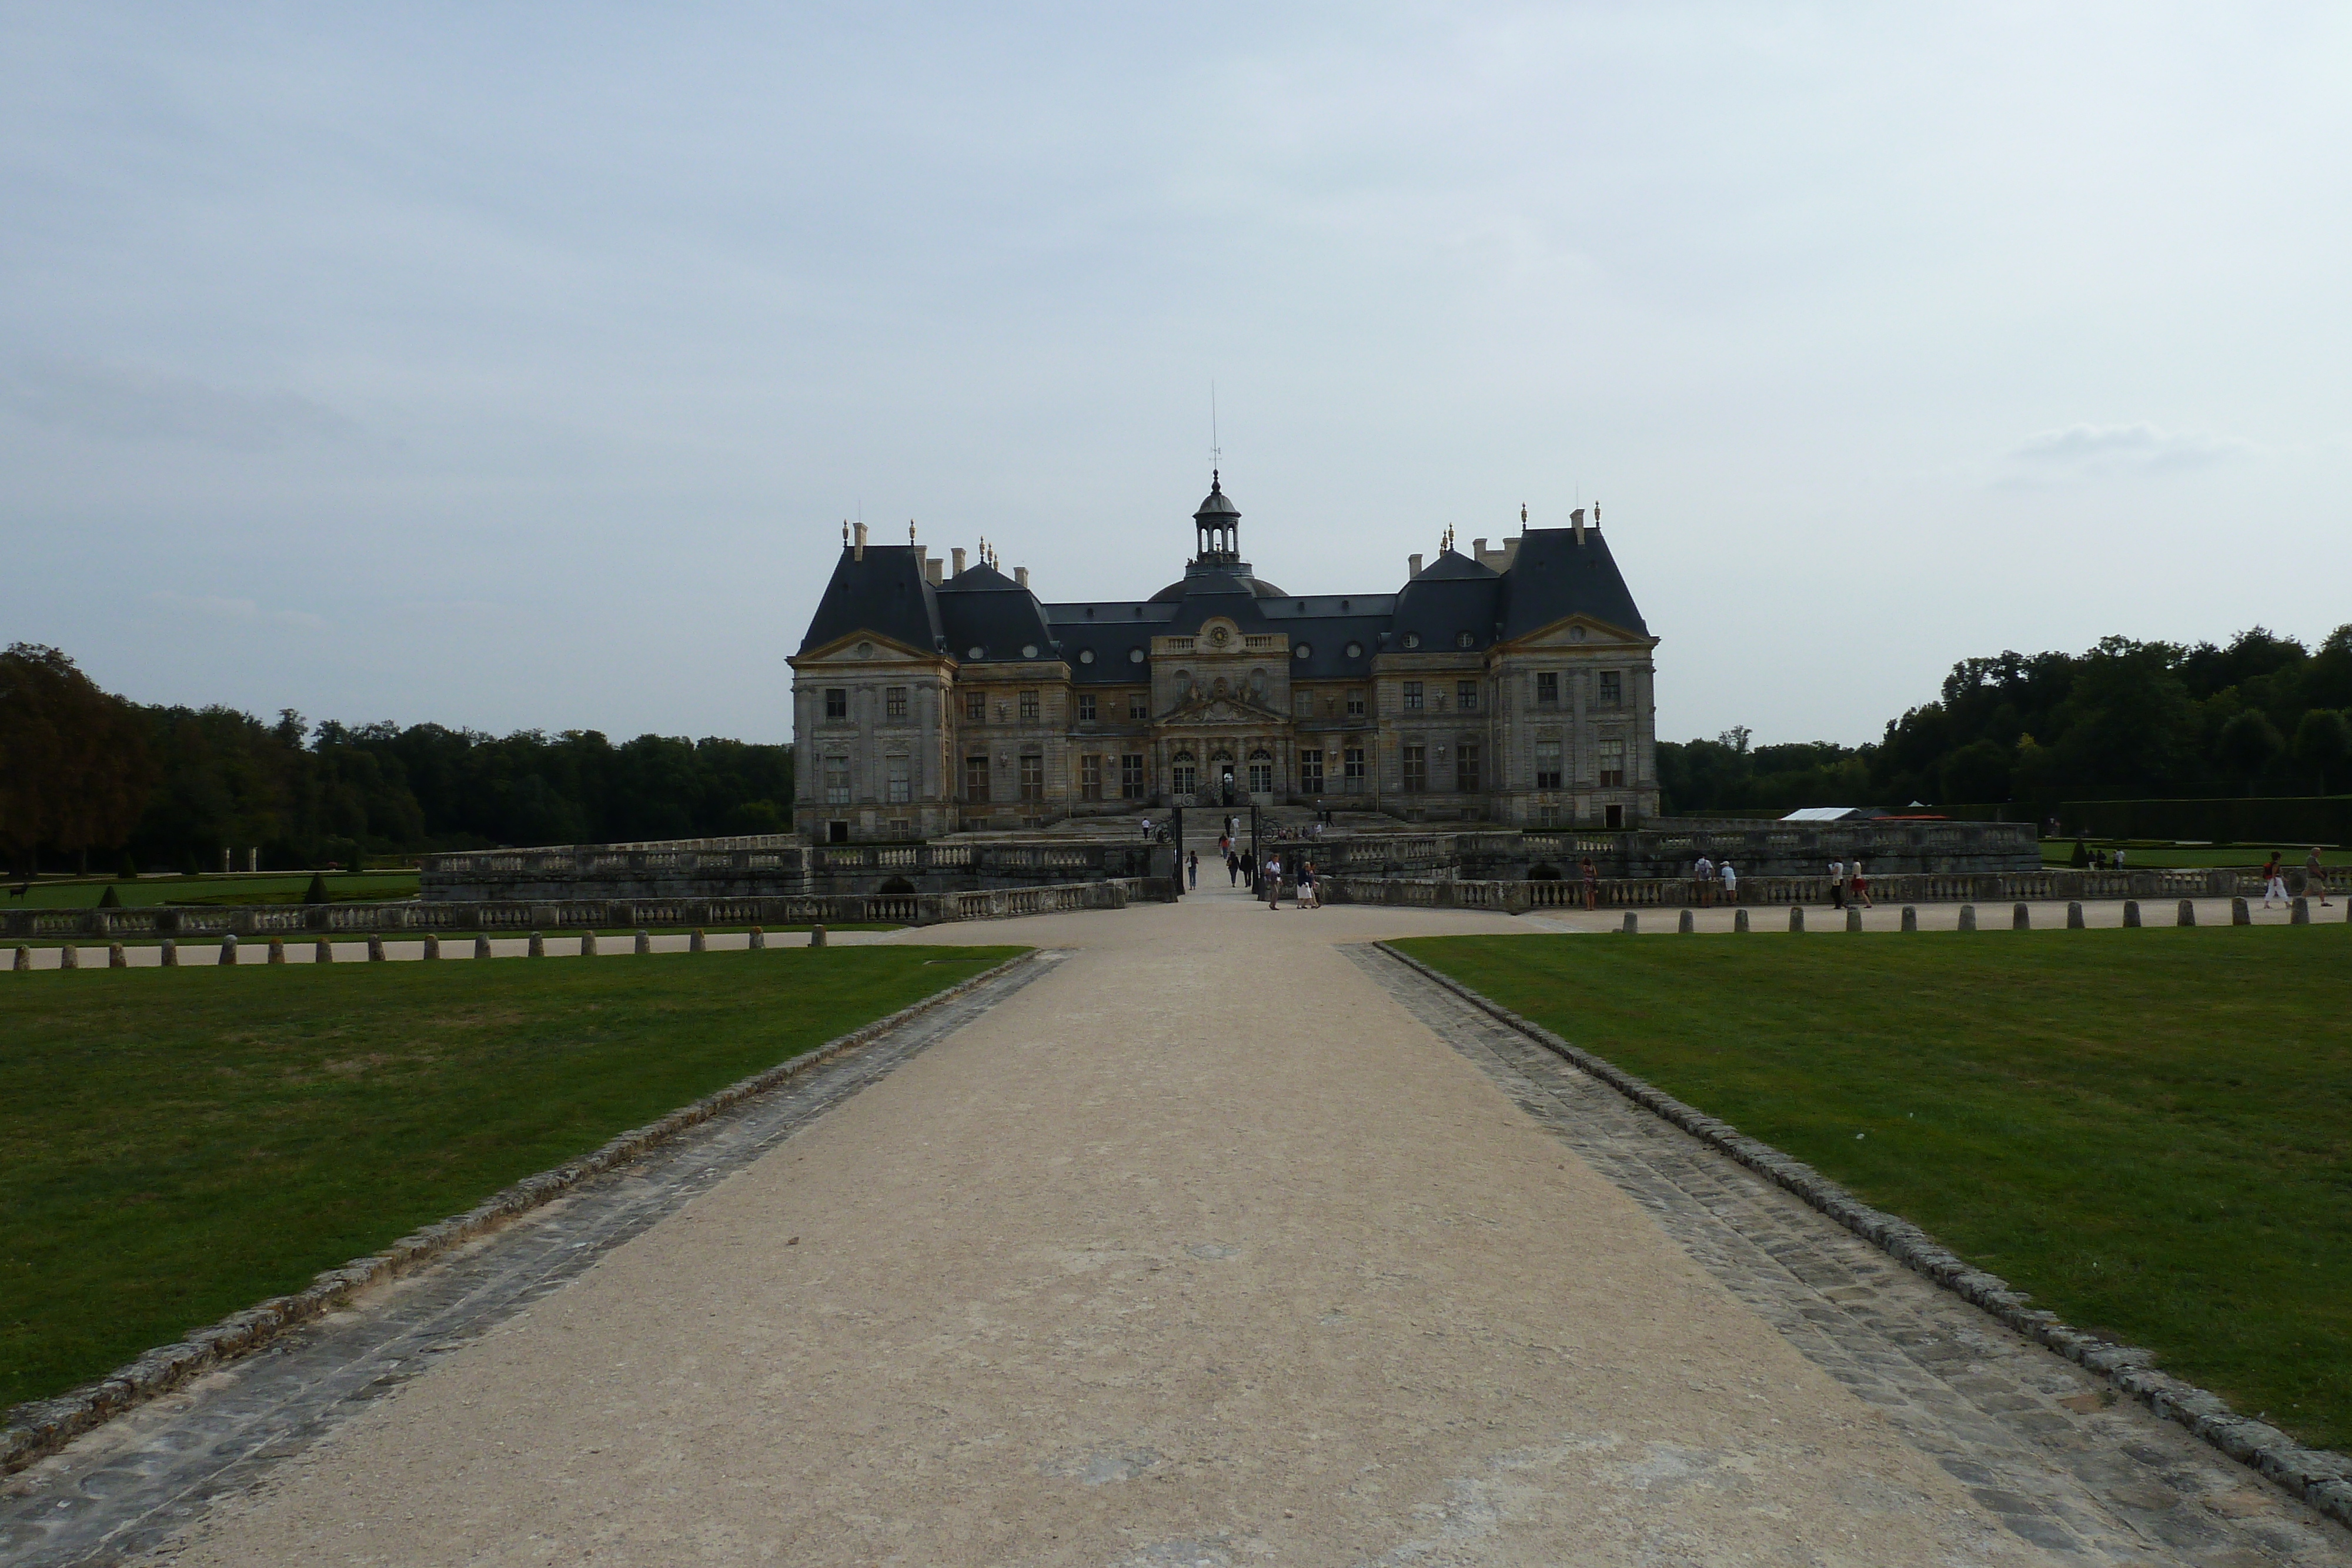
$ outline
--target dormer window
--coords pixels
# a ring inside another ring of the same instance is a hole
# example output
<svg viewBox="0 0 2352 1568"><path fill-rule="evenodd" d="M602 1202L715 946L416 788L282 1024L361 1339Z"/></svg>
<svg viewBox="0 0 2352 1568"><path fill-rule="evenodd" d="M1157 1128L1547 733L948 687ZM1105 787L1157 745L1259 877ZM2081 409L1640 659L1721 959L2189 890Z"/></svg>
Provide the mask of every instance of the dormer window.
<svg viewBox="0 0 2352 1568"><path fill-rule="evenodd" d="M1420 645L1421 640L1418 633L1409 632L1402 637L1402 646L1408 649L1417 649Z"/></svg>
<svg viewBox="0 0 2352 1568"><path fill-rule="evenodd" d="M1466 630L1456 633L1455 643L1457 649L1467 650L1473 648L1475 642L1474 634Z"/></svg>

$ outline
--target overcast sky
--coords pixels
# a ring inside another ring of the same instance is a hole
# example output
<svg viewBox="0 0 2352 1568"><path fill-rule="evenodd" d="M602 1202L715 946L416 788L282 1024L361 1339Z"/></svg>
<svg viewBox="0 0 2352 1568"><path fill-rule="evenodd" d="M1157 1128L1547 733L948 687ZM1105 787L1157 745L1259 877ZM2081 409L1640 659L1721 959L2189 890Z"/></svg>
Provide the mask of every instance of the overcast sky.
<svg viewBox="0 0 2352 1568"><path fill-rule="evenodd" d="M2217 641L2257 622L2315 642L2352 613L2352 12L2342 6L1229 6L153 5L0 4L0 639L51 643L132 697L347 719L786 738L788 668L849 517L943 550L986 536L1049 600L1147 594L1178 575L1210 465L1210 385L1245 556L1292 592L1391 591L1446 526L1494 539L1592 500L1656 636L1660 735L1867 740L1968 654L2085 646L2103 634Z"/></svg>

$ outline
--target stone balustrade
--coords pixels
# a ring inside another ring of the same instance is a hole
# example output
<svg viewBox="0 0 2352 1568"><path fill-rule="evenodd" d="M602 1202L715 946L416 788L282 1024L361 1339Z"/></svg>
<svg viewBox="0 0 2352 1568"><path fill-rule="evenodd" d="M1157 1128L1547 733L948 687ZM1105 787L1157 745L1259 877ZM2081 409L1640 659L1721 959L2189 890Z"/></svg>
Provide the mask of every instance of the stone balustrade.
<svg viewBox="0 0 2352 1568"><path fill-rule="evenodd" d="M420 895L427 903L808 896L912 892L918 895L1151 875L1150 846L1140 841L996 841L813 846L788 835L638 844L577 845L431 854L420 859Z"/></svg>
<svg viewBox="0 0 2352 1568"><path fill-rule="evenodd" d="M2261 896L2259 875L2233 867L2209 870L2112 871L2052 870L1971 874L1927 873L1868 878L1872 901L1882 904L2032 903L2098 900ZM1433 907L1486 908L1514 914L1546 908L1582 908L1581 881L1373 876L1336 870L1321 875L1321 896L1328 902ZM1686 907L1699 903L1699 886L1689 877L1601 878L1597 886L1597 905L1603 908ZM1741 877L1735 901L1716 887L1712 902L1723 905L1762 906L1830 904L1830 881L1825 876ZM2323 880L2327 892L2352 897L2352 867L2329 868Z"/></svg>

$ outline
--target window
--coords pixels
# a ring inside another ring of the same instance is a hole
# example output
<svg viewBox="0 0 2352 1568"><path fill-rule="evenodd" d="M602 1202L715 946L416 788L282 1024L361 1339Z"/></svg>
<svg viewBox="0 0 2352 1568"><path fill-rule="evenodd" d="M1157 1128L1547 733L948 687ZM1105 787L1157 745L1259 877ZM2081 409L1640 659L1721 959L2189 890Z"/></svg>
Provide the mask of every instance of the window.
<svg viewBox="0 0 2352 1568"><path fill-rule="evenodd" d="M1040 716L1039 692L1033 690L1022 690L1019 694L1019 715L1022 722L1035 722Z"/></svg>
<svg viewBox="0 0 2352 1568"><path fill-rule="evenodd" d="M1621 739L1604 739L1599 743L1599 783L1601 788L1622 788L1624 784L1624 741Z"/></svg>
<svg viewBox="0 0 2352 1568"><path fill-rule="evenodd" d="M1558 671L1543 671L1535 674L1535 703L1540 706L1558 706L1559 700L1559 680Z"/></svg>
<svg viewBox="0 0 2352 1568"><path fill-rule="evenodd" d="M1092 694L1083 694L1078 696L1078 717L1081 722L1094 722L1097 718L1097 696Z"/></svg>
<svg viewBox="0 0 2352 1568"><path fill-rule="evenodd" d="M1456 746L1456 789L1460 793L1475 794L1480 790L1480 745L1475 742L1458 742Z"/></svg>
<svg viewBox="0 0 2352 1568"><path fill-rule="evenodd" d="M1402 682L1402 706L1409 711L1417 711L1424 708L1423 683L1416 681Z"/></svg>
<svg viewBox="0 0 2352 1568"><path fill-rule="evenodd" d="M1346 715L1351 718L1362 718L1366 714L1366 694L1361 688L1354 688L1348 691L1346 697Z"/></svg>
<svg viewBox="0 0 2352 1568"><path fill-rule="evenodd" d="M1023 753L1019 758L1019 799L1025 802L1042 801L1044 791L1044 758L1040 753Z"/></svg>
<svg viewBox="0 0 2352 1568"><path fill-rule="evenodd" d="M1129 693L1128 706L1128 716L1129 720L1143 720L1149 717L1148 697L1146 694L1141 692Z"/></svg>
<svg viewBox="0 0 2352 1568"><path fill-rule="evenodd" d="M1419 793L1426 790L1426 747L1420 745L1407 745L1402 749L1403 789L1409 793Z"/></svg>
<svg viewBox="0 0 2352 1568"><path fill-rule="evenodd" d="M1622 671L1603 671L1599 674L1598 705L1604 709L1622 707Z"/></svg>
<svg viewBox="0 0 2352 1568"><path fill-rule="evenodd" d="M1474 680L1463 680L1456 683L1456 708L1463 712L1472 712L1476 710L1478 704L1478 683Z"/></svg>
<svg viewBox="0 0 2352 1568"><path fill-rule="evenodd" d="M986 697L984 692L976 690L967 693L965 699L966 721L975 723L984 722L986 715Z"/></svg>
<svg viewBox="0 0 2352 1568"><path fill-rule="evenodd" d="M1294 703L1295 714L1301 717L1313 717L1315 711L1315 702L1313 690L1301 688L1294 691Z"/></svg>
<svg viewBox="0 0 2352 1568"><path fill-rule="evenodd" d="M848 803L851 800L849 761L845 756L827 756L824 761L824 784L825 803L836 805Z"/></svg>
<svg viewBox="0 0 2352 1568"><path fill-rule="evenodd" d="M1098 802L1103 800L1103 757L1097 753L1081 756L1081 800Z"/></svg>
<svg viewBox="0 0 2352 1568"><path fill-rule="evenodd" d="M1197 768L1194 755L1188 751L1179 751L1171 760L1171 791L1178 796L1190 796L1195 792L1197 785Z"/></svg>
<svg viewBox="0 0 2352 1568"><path fill-rule="evenodd" d="M901 804L909 803L911 797L911 773L909 758L904 756L891 756L885 758L886 803Z"/></svg>
<svg viewBox="0 0 2352 1568"><path fill-rule="evenodd" d="M1561 788L1562 745L1559 739L1538 739L1535 745L1535 768L1534 788L1539 790L1555 790Z"/></svg>
<svg viewBox="0 0 2352 1568"><path fill-rule="evenodd" d="M1365 749L1360 747L1352 747L1343 749L1343 786L1346 793L1359 793L1362 791L1366 772Z"/></svg>
<svg viewBox="0 0 2352 1568"><path fill-rule="evenodd" d="M967 800L972 803L988 803L991 799L991 774L988 756L973 755L965 758L965 792Z"/></svg>
<svg viewBox="0 0 2352 1568"><path fill-rule="evenodd" d="M824 716L829 721L845 720L847 716L847 691L844 688L825 688L824 693Z"/></svg>
<svg viewBox="0 0 2352 1568"><path fill-rule="evenodd" d="M1249 790L1254 794L1272 793L1274 788L1272 757L1265 749L1252 751L1248 762Z"/></svg>
<svg viewBox="0 0 2352 1568"><path fill-rule="evenodd" d="M895 839L908 839L913 837L913 822L908 819L891 819L887 823L886 830L888 836Z"/></svg>
<svg viewBox="0 0 2352 1568"><path fill-rule="evenodd" d="M1302 749L1299 755L1300 792L1310 795L1318 795L1324 790L1324 753L1319 749Z"/></svg>
<svg viewBox="0 0 2352 1568"><path fill-rule="evenodd" d="M908 716L908 688L903 686L886 687L886 718L902 720Z"/></svg>
<svg viewBox="0 0 2352 1568"><path fill-rule="evenodd" d="M1465 631L1457 632L1455 639L1455 644L1458 649L1468 650L1475 646L1475 638L1472 632Z"/></svg>
<svg viewBox="0 0 2352 1568"><path fill-rule="evenodd" d="M1127 800L1142 800L1145 792L1144 757L1139 753L1127 753L1120 756L1121 796Z"/></svg>

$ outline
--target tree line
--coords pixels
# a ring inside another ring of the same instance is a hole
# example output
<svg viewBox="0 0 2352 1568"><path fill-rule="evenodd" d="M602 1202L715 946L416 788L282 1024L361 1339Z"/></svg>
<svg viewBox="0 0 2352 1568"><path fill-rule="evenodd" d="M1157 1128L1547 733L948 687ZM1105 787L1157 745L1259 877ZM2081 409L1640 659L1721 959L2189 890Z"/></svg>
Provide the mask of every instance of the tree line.
<svg viewBox="0 0 2352 1568"><path fill-rule="evenodd" d="M2084 653L2014 653L1962 660L1945 679L1938 697L1887 722L1882 740L1853 748L1826 742L1753 747L1748 729L1657 748L1664 811L1674 815L1832 804L1884 807L2014 804L2039 821L2063 800L2328 794L2352 786L2352 627L2345 624L2315 648L2256 626L2222 646L2106 638Z"/></svg>
<svg viewBox="0 0 2352 1568"><path fill-rule="evenodd" d="M101 689L56 649L19 643L0 653L0 848L19 877L41 863L54 869L218 870L221 850L233 849L239 868L255 847L266 870L350 865L365 856L520 844L634 841L789 831L793 790L791 747L646 735L615 745L599 731L521 732L501 737L432 725L310 723L290 709L268 721L231 708L140 705Z"/></svg>

